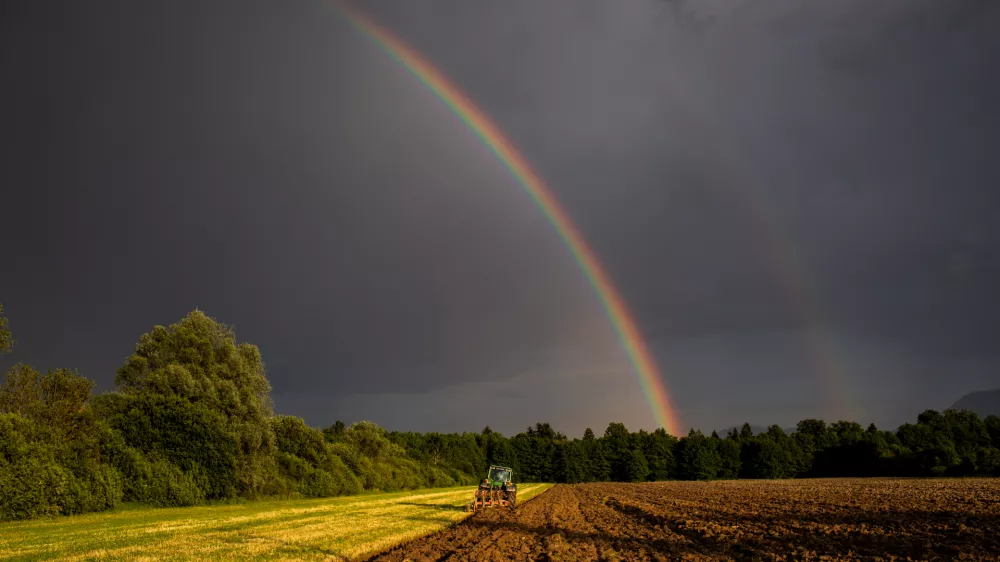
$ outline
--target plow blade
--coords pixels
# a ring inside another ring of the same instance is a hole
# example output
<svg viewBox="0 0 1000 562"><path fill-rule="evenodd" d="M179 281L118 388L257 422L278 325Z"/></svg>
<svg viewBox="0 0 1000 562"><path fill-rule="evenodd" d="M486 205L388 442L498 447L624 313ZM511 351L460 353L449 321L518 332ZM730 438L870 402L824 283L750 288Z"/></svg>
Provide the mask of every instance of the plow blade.
<svg viewBox="0 0 1000 562"><path fill-rule="evenodd" d="M473 502L467 505L466 512L474 512L487 508L502 507L515 508L515 501L513 497L508 498L505 493L498 491L492 491L482 490L476 492Z"/></svg>

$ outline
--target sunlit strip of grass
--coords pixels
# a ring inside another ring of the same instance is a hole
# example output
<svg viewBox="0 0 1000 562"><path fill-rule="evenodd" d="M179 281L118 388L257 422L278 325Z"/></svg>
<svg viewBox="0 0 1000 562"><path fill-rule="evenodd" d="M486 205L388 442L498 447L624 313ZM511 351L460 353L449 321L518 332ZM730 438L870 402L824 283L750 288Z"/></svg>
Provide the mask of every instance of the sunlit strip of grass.
<svg viewBox="0 0 1000 562"><path fill-rule="evenodd" d="M0 558L23 560L144 560L222 559L313 560L353 558L372 554L435 531L467 517L464 507L471 501L474 488L462 487L312 500L265 501L226 505L157 509L131 506L111 512L10 523L0 523ZM547 489L550 485L524 484L519 491L519 504Z"/></svg>

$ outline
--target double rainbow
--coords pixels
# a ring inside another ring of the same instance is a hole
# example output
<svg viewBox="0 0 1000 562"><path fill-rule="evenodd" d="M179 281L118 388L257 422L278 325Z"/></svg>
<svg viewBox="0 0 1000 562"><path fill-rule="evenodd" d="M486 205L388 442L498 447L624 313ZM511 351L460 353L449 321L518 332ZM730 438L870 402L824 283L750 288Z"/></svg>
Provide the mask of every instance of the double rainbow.
<svg viewBox="0 0 1000 562"><path fill-rule="evenodd" d="M531 168L525 159L488 116L438 70L404 42L357 10L342 2L335 2L349 22L438 96L495 155L517 182L533 200L552 225L582 270L598 297L623 346L636 373L657 424L669 433L677 435L680 425L655 361L625 304L584 239L565 211L560 206L551 191Z"/></svg>

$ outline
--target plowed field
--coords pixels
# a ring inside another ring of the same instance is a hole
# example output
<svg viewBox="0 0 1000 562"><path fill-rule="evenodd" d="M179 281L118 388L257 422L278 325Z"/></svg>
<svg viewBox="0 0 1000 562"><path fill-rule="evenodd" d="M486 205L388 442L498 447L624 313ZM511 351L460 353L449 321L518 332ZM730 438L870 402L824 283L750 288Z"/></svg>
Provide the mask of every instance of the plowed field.
<svg viewBox="0 0 1000 562"><path fill-rule="evenodd" d="M447 530L406 544L372 559L383 561L428 560L610 560L907 560L1000 560L1000 479L926 480L884 479L832 479L828 480L695 482L559 485L512 511L500 509L480 513Z"/></svg>

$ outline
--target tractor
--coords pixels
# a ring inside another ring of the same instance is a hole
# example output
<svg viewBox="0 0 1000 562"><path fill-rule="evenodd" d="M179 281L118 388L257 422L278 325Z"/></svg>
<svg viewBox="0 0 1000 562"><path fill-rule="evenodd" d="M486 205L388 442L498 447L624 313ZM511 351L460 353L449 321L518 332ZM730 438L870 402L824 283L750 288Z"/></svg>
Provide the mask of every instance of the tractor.
<svg viewBox="0 0 1000 562"><path fill-rule="evenodd" d="M491 465L485 478L479 485L475 493L474 500L467 507L467 511L475 512L481 509L502 506L512 509L516 508L516 498L517 486L513 481L513 470L507 467Z"/></svg>

